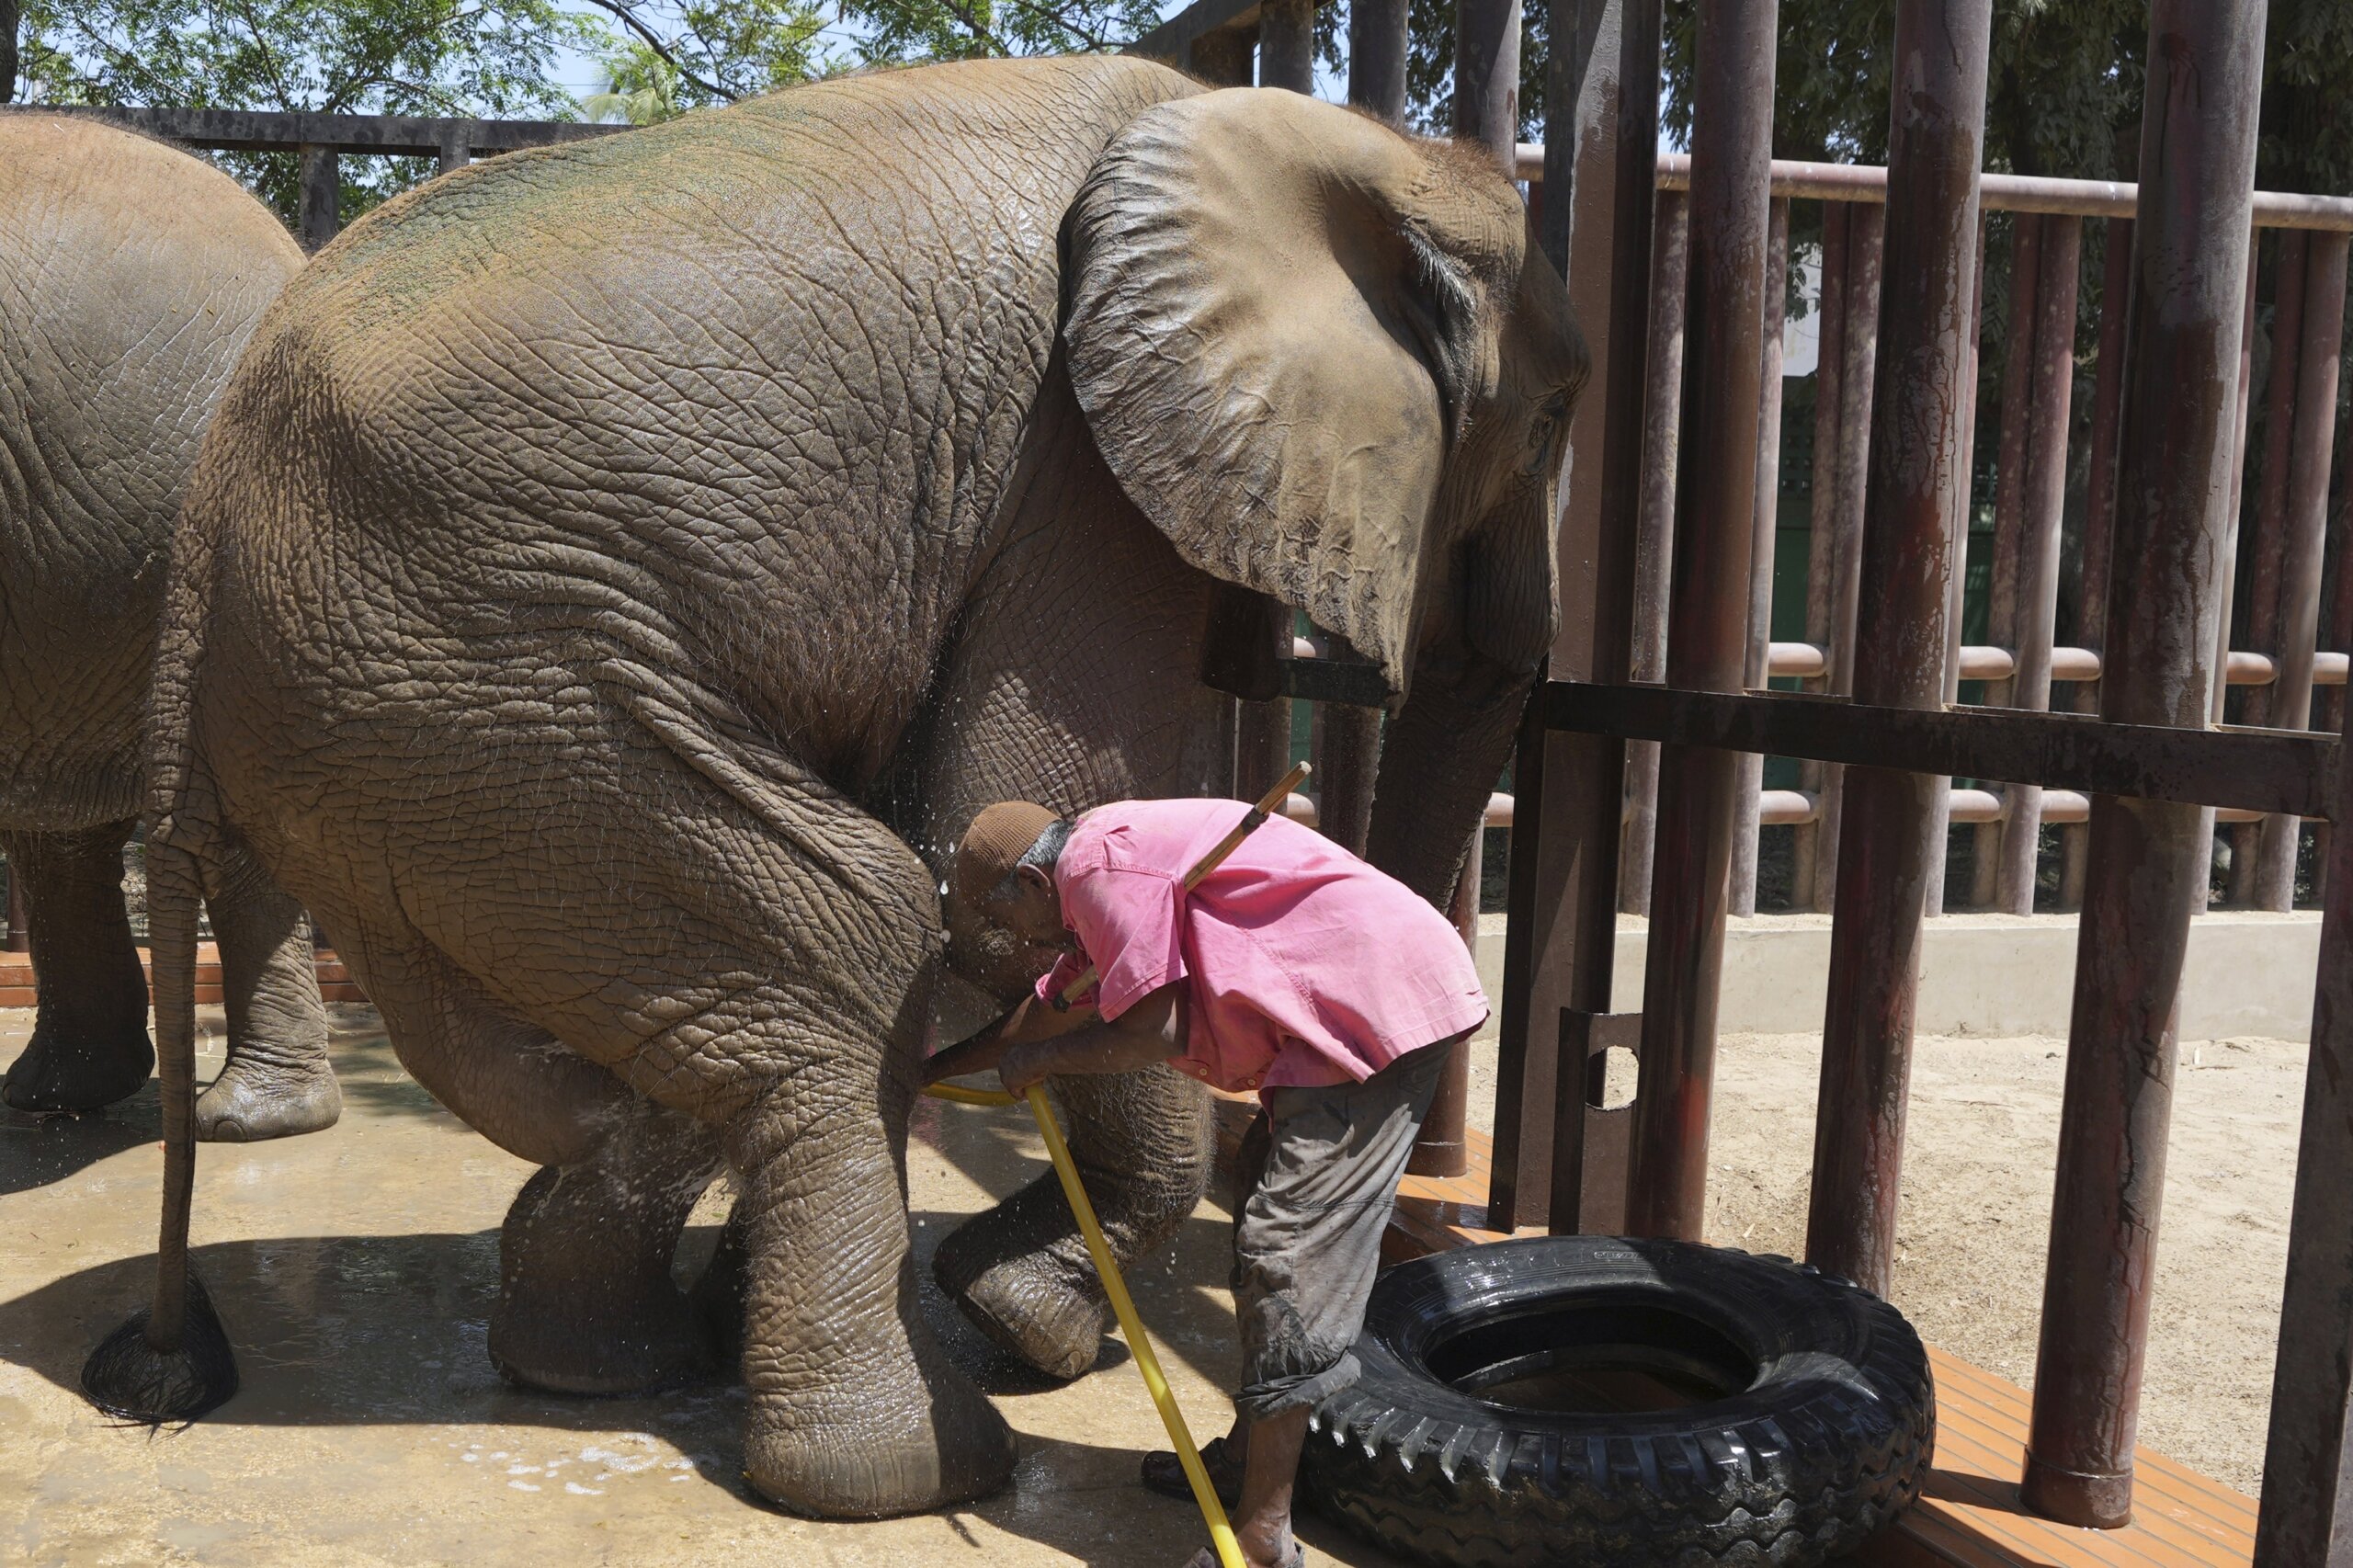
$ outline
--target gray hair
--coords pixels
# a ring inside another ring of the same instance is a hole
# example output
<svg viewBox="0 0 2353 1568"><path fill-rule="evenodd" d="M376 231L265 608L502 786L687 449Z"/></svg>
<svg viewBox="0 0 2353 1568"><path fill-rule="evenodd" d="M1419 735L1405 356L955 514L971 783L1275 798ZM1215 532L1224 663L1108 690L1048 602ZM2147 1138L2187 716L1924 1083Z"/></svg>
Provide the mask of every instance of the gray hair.
<svg viewBox="0 0 2353 1568"><path fill-rule="evenodd" d="M1021 889L1018 872L1022 867L1033 867L1044 872L1050 877L1073 832L1073 824L1067 820L1057 818L1044 827L1029 848L990 892L991 902L1009 901L1018 898Z"/></svg>

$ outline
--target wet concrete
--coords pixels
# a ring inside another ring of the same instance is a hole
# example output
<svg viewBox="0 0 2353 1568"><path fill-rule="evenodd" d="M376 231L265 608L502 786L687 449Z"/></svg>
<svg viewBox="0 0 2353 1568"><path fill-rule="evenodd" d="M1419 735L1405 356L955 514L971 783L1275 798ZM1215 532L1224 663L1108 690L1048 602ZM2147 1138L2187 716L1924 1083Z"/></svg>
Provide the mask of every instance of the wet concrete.
<svg viewBox="0 0 2353 1568"><path fill-rule="evenodd" d="M529 1171L439 1109L397 1066L372 1009L337 1007L335 1054L347 1108L335 1130L290 1142L200 1151L194 1227L197 1257L241 1358L241 1393L200 1424L164 1434L109 1425L75 1392L80 1361L148 1290L155 1232L160 1127L154 1085L97 1117L0 1121L0 1561L35 1564L1180 1564L1205 1538L1196 1511L1136 1485L1137 1456L1165 1440L1126 1349L1113 1343L1092 1375L1055 1386L995 1353L926 1283L926 1314L959 1362L992 1392L1021 1439L1016 1486L972 1508L870 1524L823 1524L789 1517L758 1501L740 1476L740 1391L716 1384L646 1399L582 1400L518 1392L500 1382L484 1353L501 1216ZM1233 1360L1225 1215L1205 1205L1165 1256L1130 1279L1197 1437L1223 1429ZM1043 1154L1023 1113L925 1103L917 1111L909 1173L918 1249L1043 1167ZM1392 1561L1312 1520L1302 1523L1311 1559L1385 1568ZM680 1251L683 1275L706 1257L724 1208L715 1194ZM0 1010L0 1064L23 1049L31 1014ZM222 1017L206 1009L200 1078L217 1069Z"/></svg>

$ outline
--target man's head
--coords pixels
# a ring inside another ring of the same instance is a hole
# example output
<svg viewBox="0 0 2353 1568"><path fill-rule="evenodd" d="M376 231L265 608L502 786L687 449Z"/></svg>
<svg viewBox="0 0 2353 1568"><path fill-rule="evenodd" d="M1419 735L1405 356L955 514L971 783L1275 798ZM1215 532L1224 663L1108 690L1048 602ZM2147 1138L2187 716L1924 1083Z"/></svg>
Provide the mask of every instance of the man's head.
<svg viewBox="0 0 2353 1568"><path fill-rule="evenodd" d="M1068 945L1069 940L1052 873L1072 826L1045 807L1028 801L1009 801L994 803L980 812L967 831L957 851L954 871L957 894L967 906L1033 944Z"/></svg>

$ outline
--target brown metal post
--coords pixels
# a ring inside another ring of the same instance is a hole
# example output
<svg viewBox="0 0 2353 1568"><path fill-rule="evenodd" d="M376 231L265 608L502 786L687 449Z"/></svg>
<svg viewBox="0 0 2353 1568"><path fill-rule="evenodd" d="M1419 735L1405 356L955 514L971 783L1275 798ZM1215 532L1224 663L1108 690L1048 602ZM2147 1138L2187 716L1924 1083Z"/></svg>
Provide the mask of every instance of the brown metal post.
<svg viewBox="0 0 2353 1568"><path fill-rule="evenodd" d="M304 144L299 151L299 193L300 235L304 250L314 253L332 241L339 230L339 156L333 149Z"/></svg>
<svg viewBox="0 0 2353 1568"><path fill-rule="evenodd" d="M1961 422L1958 481L1953 490L1948 622L1943 667L1942 699L1948 708L1957 702L1959 691L1959 654L1965 587L1968 540L1973 518L1974 458L1987 224L1981 196L1981 207L1970 260L1971 314L1959 415ZM1945 914L1952 782L1949 776L1935 779L1929 859L1924 885L1925 915L1931 917Z"/></svg>
<svg viewBox="0 0 2353 1568"><path fill-rule="evenodd" d="M1991 0L1906 0L1897 7L1885 267L1862 567L1871 585L1859 615L1854 693L1865 704L1929 710L1942 706L1959 492L1965 491L1965 415ZM1939 854L1935 778L1870 767L1847 770L1807 1244L1808 1261L1885 1295L1892 1267L1927 869Z"/></svg>
<svg viewBox="0 0 2353 1568"><path fill-rule="evenodd" d="M1826 688L1836 695L1850 695L1855 675L1854 640L1861 583L1861 546L1876 353L1885 208L1876 204L1855 205L1849 218L1838 419L1843 434L1836 455L1832 500L1831 588ZM1821 783L1814 873L1815 908L1835 908L1838 838L1842 821L1843 767L1825 767Z"/></svg>
<svg viewBox="0 0 2353 1568"><path fill-rule="evenodd" d="M13 866L5 867L6 889L5 934L0 934L0 951L29 952L29 931L25 902L18 876Z"/></svg>
<svg viewBox="0 0 2353 1568"><path fill-rule="evenodd" d="M1988 613L1988 640L2016 657L2019 566L2025 525L2025 479L2031 423L2037 289L2041 279L2040 245L2043 218L2019 212L2011 216L2010 290L1995 490L1995 524ZM1972 907L1997 907L2005 823L1978 824L1973 835ZM2010 706L2012 679L1991 682L1984 699L1991 706Z"/></svg>
<svg viewBox="0 0 2353 1568"><path fill-rule="evenodd" d="M2346 302L2348 236L2319 232L2309 236L2304 257L2298 384L2294 394L2292 442L2284 499L2283 544L2275 609L2276 669L2268 722L2274 728L2303 730L2311 725L2328 487ZM2293 816L2273 815L2262 822L2252 901L2256 907L2282 912L2292 908L2301 822Z"/></svg>
<svg viewBox="0 0 2353 1568"><path fill-rule="evenodd" d="M2243 301L2240 358L2230 465L2229 497L2225 509L2218 602L2222 608L2215 624L2209 712L2212 723L2224 722L2228 694L2227 665L2234 631L2235 581L2246 451L2257 272L2255 264L2255 236L2251 232L2244 243L2247 252ZM2209 904L2217 815L2211 807L2202 808L2197 858L2209 875L2209 894L2197 904L2193 913L2203 914Z"/></svg>
<svg viewBox="0 0 2353 1568"><path fill-rule="evenodd" d="M1826 651L1831 639L1836 496L1839 449L1843 436L1840 421L1847 240L1852 203L1833 201L1824 203L1817 343L1805 626L1805 640ZM1821 826L1818 819L1795 829L1793 858L1793 904L1803 909L1820 909L1833 890L1817 886L1816 870ZM1819 796L1827 767L1810 760L1801 767L1800 787ZM1804 690L1827 690L1827 681L1816 678L1804 681Z"/></svg>
<svg viewBox="0 0 2353 1568"><path fill-rule="evenodd" d="M2286 1275L2253 1568L2341 1568L2353 1537L2353 1449L2347 1445L2353 1408L2353 831L2333 835L2325 907ZM2333 822L2353 824L2353 768L2339 772Z"/></svg>
<svg viewBox="0 0 2353 1568"><path fill-rule="evenodd" d="M2245 291L2265 11L2264 0L2152 0L2136 223L2128 383L2123 397L2108 642L2113 665L2102 687L2101 718L2110 722L2203 728L2210 718ZM2165 1159L2181 973L2191 914L2205 899L2199 807L2098 795L2094 801L2031 1427L2022 1496L2037 1511L2072 1524L2110 1528L2129 1521L2137 1412Z"/></svg>
<svg viewBox="0 0 2353 1568"><path fill-rule="evenodd" d="M1258 58L1258 82L1260 86L1278 87L1313 96L1313 0L1265 0L1261 6Z"/></svg>
<svg viewBox="0 0 2353 1568"><path fill-rule="evenodd" d="M2353 652L2353 483L2343 484L2333 527L2335 569L2330 592L2326 648L2336 653ZM2315 857L2318 885L2315 891L2325 905L2335 853L2334 839L2337 836L2334 823L2316 824ZM2343 735L2347 730L2347 689L2343 685L2328 687L2323 697L2320 727Z"/></svg>
<svg viewBox="0 0 2353 1568"><path fill-rule="evenodd" d="M2279 592L2286 549L2288 481L2295 424L2294 413L2304 301L2306 235L2290 230L2278 235L2270 359L2268 378L2266 445L2249 553L2246 623L2240 646L2277 659L2282 651L2279 642ZM2233 854L2225 902L2235 908L2254 905L2261 824L2238 824L2232 831ZM2240 722L2268 726L2272 710L2270 689L2256 685L2241 691Z"/></svg>
<svg viewBox="0 0 2353 1568"><path fill-rule="evenodd" d="M1200 36L1190 44L1190 69L1202 79L1219 86L1246 86L1253 84L1256 28L1228 27Z"/></svg>
<svg viewBox="0 0 2353 1568"><path fill-rule="evenodd" d="M1744 683L1769 187L1770 140L1778 25L1777 0L1697 0L1685 392L1669 624L1668 682L1679 687L1737 693ZM1658 835L1627 1224L1633 1233L1699 1239L1704 1218L1708 1131L1734 801L1742 772L1737 754L1672 744L1662 749Z"/></svg>
<svg viewBox="0 0 2353 1568"><path fill-rule="evenodd" d="M1667 618L1687 284L1687 197L1679 190L1658 192L1654 214L1643 425L1641 507L1636 542L1631 676L1635 680L1655 682L1665 677ZM1655 820L1658 747L1655 742L1637 741L1627 744L1627 812L1620 861L1620 910L1638 915L1648 915Z"/></svg>
<svg viewBox="0 0 2353 1568"><path fill-rule="evenodd" d="M2123 376L2133 226L2129 219L2110 219L2106 229L2100 322L2098 329L2081 571L2077 643L2097 653L2103 650L2112 531L2116 502L2117 429ZM2082 905L2088 824L2070 824L2063 830L2065 853L2060 898L2061 907L2074 911ZM2090 714L2097 710L2098 683L2084 682L2076 685L2075 710Z"/></svg>
<svg viewBox="0 0 2353 1568"><path fill-rule="evenodd" d="M1458 0L1452 127L1456 137L1481 142L1495 153L1507 177L1514 174L1518 116L1522 0Z"/></svg>
<svg viewBox="0 0 2353 1568"><path fill-rule="evenodd" d="M1789 199L1777 198L1771 203L1768 225L1757 435L1757 466L1753 519L1747 647L1743 683L1750 689L1767 688L1777 529L1788 255ZM1752 916L1756 911L1764 756L1744 753L1743 777L1736 801L1730 910L1734 917Z"/></svg>
<svg viewBox="0 0 2353 1568"><path fill-rule="evenodd" d="M2034 711L2049 711L2075 358L2074 349L2079 287L2081 220L2072 215L2051 214L2041 217L2031 337L2030 411L2020 490L2020 527L2013 602L2014 674L2007 705ZM2042 791L2037 784L2015 783L2006 788L2007 806L1995 907L2022 916L2033 913L2039 859Z"/></svg>
<svg viewBox="0 0 2353 1568"><path fill-rule="evenodd" d="M1615 322L1645 320L1657 143L1660 6L1657 0L1553 0L1545 153L1546 201L1539 232L1548 257L1561 268L1597 369L1571 422L1573 472L1599 479L1566 486L1557 547L1562 623L1549 668L1559 678L1623 681L1628 666L1633 526L1639 502L1643 357L1641 335L1613 331ZM1516 806L1488 1222L1500 1230L1549 1223L1564 1232L1578 1227L1585 1137L1582 1104L1582 1072L1557 1073L1563 1008L1606 1014L1612 986L1624 746L1616 738L1547 733L1530 711L1515 764Z"/></svg>
<svg viewBox="0 0 2353 1568"><path fill-rule="evenodd" d="M1348 10L1349 48L1347 97L1350 104L1362 108L1392 124L1402 124L1406 95L1406 66L1408 49L1408 0L1350 0ZM1565 198L1566 186L1558 187Z"/></svg>

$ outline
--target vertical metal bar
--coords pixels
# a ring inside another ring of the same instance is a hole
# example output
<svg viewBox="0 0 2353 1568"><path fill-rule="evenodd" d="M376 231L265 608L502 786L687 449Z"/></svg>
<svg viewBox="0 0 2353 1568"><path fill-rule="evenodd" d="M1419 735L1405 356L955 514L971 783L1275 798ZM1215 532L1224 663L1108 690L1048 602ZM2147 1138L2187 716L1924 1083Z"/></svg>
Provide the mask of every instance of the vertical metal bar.
<svg viewBox="0 0 2353 1568"><path fill-rule="evenodd" d="M1482 142L1496 155L1507 176L1514 173L1518 118L1522 0L1458 0L1452 127L1456 137Z"/></svg>
<svg viewBox="0 0 2353 1568"><path fill-rule="evenodd" d="M2246 256L2235 412L2221 564L2220 612L2215 624L2209 719L2216 724L2224 722L2228 694L2227 664L2234 630L2236 569L2242 513L2242 493L2246 463L2248 406L2252 381L2252 351L2256 279L2255 235L2251 231L2245 241ZM2193 914L2204 914L2210 900L2217 813L2211 807L2201 809L2197 859L2207 871L2210 892L2194 906Z"/></svg>
<svg viewBox="0 0 2353 1568"><path fill-rule="evenodd" d="M2277 676L2271 691L2268 722L2273 727L2304 731L2311 725L2328 487L2345 314L2348 240L2344 233L2315 233L2309 236L2304 261L2298 385L2294 394L2292 445L2284 500L2283 545L2276 608ZM2258 908L2283 912L2292 908L2301 824L2295 816L2268 816L2261 824L2252 903Z"/></svg>
<svg viewBox="0 0 2353 1568"><path fill-rule="evenodd" d="M445 174L464 166L471 161L471 146L465 122L458 121L446 124L439 136L438 153L438 172Z"/></svg>
<svg viewBox="0 0 2353 1568"><path fill-rule="evenodd" d="M2077 642L2097 653L2104 650L2108 585L2116 497L2117 427L2125 366L2125 327L2129 311L2132 224L2129 219L2109 219L2106 229L2102 290L2089 446ZM2081 909L2089 826L2075 823L2063 829L2065 850L2060 901L2063 909ZM2097 712L2098 682L2076 684L2075 710L2088 713Z"/></svg>
<svg viewBox="0 0 2353 1568"><path fill-rule="evenodd" d="M1656 195L1643 416L1641 507L1636 540L1631 676L1650 683L1664 679L1687 287L1687 198L1682 191L1666 190ZM1627 744L1627 812L1620 861L1620 910L1641 916L1648 914L1655 821L1658 744L1637 740Z"/></svg>
<svg viewBox="0 0 2353 1568"><path fill-rule="evenodd" d="M1670 685L1700 690L1738 691L1745 671L1766 243L1769 222L1769 161L1778 18L1778 0L1697 0L1683 441L1680 446L1667 671ZM1699 1239L1704 1218L1706 1155L1735 789L1742 774L1737 754L1671 744L1662 748L1659 821L1627 1224L1636 1233Z"/></svg>
<svg viewBox="0 0 2353 1568"><path fill-rule="evenodd" d="M333 240L339 229L339 159L335 150L305 144L299 150L299 210L301 240L305 250L314 253Z"/></svg>
<svg viewBox="0 0 2353 1568"><path fill-rule="evenodd" d="M1449 1052L1429 1108L1419 1129L1407 1169L1413 1175L1440 1177L1461 1176L1469 1168L1466 1126L1471 1042L1467 1040L1458 1042ZM1475 958L1479 935L1484 826L1473 830L1449 911L1456 929Z"/></svg>
<svg viewBox="0 0 2353 1568"><path fill-rule="evenodd" d="M2017 213L2011 216L2010 284L1995 493L1995 525L1987 634L1992 644L2017 655L2018 599L2035 361L2036 294L2041 277L2040 259L2043 219L2037 214ZM1998 907L2006 822L1978 824L1973 835L1972 905L1978 908ZM1990 682L1984 700L1991 706L2009 706L2014 679ZM2005 789L2005 808L2015 802L2014 790Z"/></svg>
<svg viewBox="0 0 2353 1568"><path fill-rule="evenodd" d="M1805 640L1825 650L1829 647L1835 570L1832 545L1840 444L1841 371L1844 361L1847 254L1851 204L1833 201L1824 203L1820 283L1808 548ZM1818 820L1795 829L1793 853L1793 904L1802 909L1820 909L1832 890L1817 886L1816 870L1821 827ZM1800 769L1801 788L1820 795L1825 772L1824 764L1808 760ZM1812 678L1803 683L1807 690L1827 690L1827 680Z"/></svg>
<svg viewBox="0 0 2353 1568"><path fill-rule="evenodd" d="M2102 687L2101 718L2112 722L2203 728L2214 676L2240 335L2243 329L2265 10L2263 0L2153 0L2140 160L2128 384L2124 392L2108 640L2113 665ZM2130 1521L2135 1427L2166 1150L2181 973L2191 914L2205 900L2198 807L2102 796L2094 800L2030 1437L2021 1495L2037 1511L2072 1524L2109 1528Z"/></svg>
<svg viewBox="0 0 2353 1568"><path fill-rule="evenodd" d="M1258 83L1260 86L1278 87L1313 96L1313 0L1265 0L1261 6L1258 58Z"/></svg>
<svg viewBox="0 0 2353 1568"><path fill-rule="evenodd" d="M1777 534L1790 203L1780 197L1770 203L1764 286L1763 357L1760 374L1755 511L1753 515L1747 644L1743 684L1750 689L1767 688ZM1734 917L1747 917L1756 913L1763 756L1746 755L1736 801L1730 910Z"/></svg>
<svg viewBox="0 0 2353 1568"><path fill-rule="evenodd" d="M2279 653L2280 585L2287 544L2287 493L2294 431L2294 403L2302 342L2307 238L2301 231L2285 231L2276 237L2274 304L2266 402L2266 443L2249 554L2246 622L2240 646L2278 658ZM2238 824L2232 831L2233 854L2224 903L2236 908L2254 905L2262 823ZM2241 690L2239 721L2254 726L2271 723L2271 689L2256 685Z"/></svg>
<svg viewBox="0 0 2353 1568"><path fill-rule="evenodd" d="M1968 484L1962 460L1985 87L1992 0L1905 0L1897 7L1883 299L1862 566L1870 585L1858 617L1854 693L1864 703L1927 710L1942 706L1959 493ZM1885 1295L1892 1266L1927 870L1938 850L1935 779L1872 767L1847 770L1847 817L1840 840L1807 1249L1808 1261Z"/></svg>
<svg viewBox="0 0 2353 1568"><path fill-rule="evenodd" d="M2029 418L2020 495L2020 532L2013 602L2015 668L2008 705L2035 711L2049 710L2075 361L2075 338L2079 289L2081 220L2074 215L2052 214L2041 217L2032 339ZM2009 786L1995 907L2017 916L2033 914L2039 866L2042 792L2039 784L2015 783Z"/></svg>
<svg viewBox="0 0 2353 1568"><path fill-rule="evenodd" d="M1850 212L1847 250L1846 323L1842 335L1839 421L1842 431L1835 477L1827 689L1837 695L1851 695L1855 672L1854 640L1861 583L1861 548L1881 290L1885 207L1862 203ZM1814 879L1816 909L1834 909L1836 888L1837 840L1841 831L1844 768L1825 767L1821 782Z"/></svg>
<svg viewBox="0 0 2353 1568"><path fill-rule="evenodd" d="M1563 272L1598 372L1571 421L1569 464L1580 480L1564 487L1557 556L1562 622L1549 670L1561 678L1623 680L1628 665L1633 528L1639 504L1643 358L1641 335L1613 331L1613 323L1645 320L1657 142L1660 6L1657 0L1552 0L1544 181L1551 193L1539 231L1547 255ZM1610 737L1547 734L1530 712L1515 765L1516 811L1488 1223L1501 1229L1548 1223L1570 1232L1578 1224L1584 1142L1582 1107L1582 1070L1556 1074L1563 1008L1608 1012L1614 960L1624 744Z"/></svg>
<svg viewBox="0 0 2353 1568"><path fill-rule="evenodd" d="M1350 0L1348 10L1349 49L1347 97L1350 104L1362 108L1393 125L1403 123L1406 93L1406 64L1408 50L1408 0ZM1565 206L1567 188L1565 184L1557 187Z"/></svg>
<svg viewBox="0 0 2353 1568"><path fill-rule="evenodd" d="M2340 498L2332 528L2334 570L2330 594L2326 647L2335 652L2353 652L2353 482L2340 486ZM2332 878L2336 832L2334 823L2323 823L2315 825L2316 892L2325 904ZM2329 687L2323 695L2320 727L2343 735L2347 729L2347 688L2341 685Z"/></svg>
<svg viewBox="0 0 2353 1568"><path fill-rule="evenodd" d="M1971 315L1959 415L1961 423L1957 483L1954 488L1947 633L1943 665L1942 700L1949 707L1959 699L1959 663L1969 539L1973 517L1974 461L1987 222L1981 205L1970 261ZM1925 915L1934 917L1945 914L1948 864L1949 854L1951 778L1935 780L1929 860L1924 886Z"/></svg>
<svg viewBox="0 0 2353 1568"><path fill-rule="evenodd" d="M1203 80L1220 86L1246 86L1253 84L1256 28L1228 27L1203 35L1191 42L1190 70Z"/></svg>
<svg viewBox="0 0 2353 1568"><path fill-rule="evenodd" d="M0 935L0 951L28 952L30 948L28 922L19 874L12 864L5 867L6 887L5 935Z"/></svg>
<svg viewBox="0 0 2353 1568"><path fill-rule="evenodd" d="M2348 1416L2353 1415L2353 832L2333 834L2328 871L2288 1256L2253 1568L2341 1568L2353 1546L2353 1449L2347 1449ZM2333 823L2353 824L2353 768L2340 769Z"/></svg>

